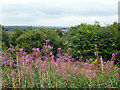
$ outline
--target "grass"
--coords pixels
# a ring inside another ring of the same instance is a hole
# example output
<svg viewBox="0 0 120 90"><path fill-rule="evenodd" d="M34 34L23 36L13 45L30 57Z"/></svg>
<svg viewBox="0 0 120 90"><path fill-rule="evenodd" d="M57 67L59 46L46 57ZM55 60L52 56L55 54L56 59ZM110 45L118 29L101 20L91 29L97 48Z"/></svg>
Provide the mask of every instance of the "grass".
<svg viewBox="0 0 120 90"><path fill-rule="evenodd" d="M119 87L120 89L120 76L119 78L120 69L119 67L110 61L109 60L106 62L101 59L103 58L97 58L97 55L95 60L93 59L89 59L86 61L75 61L69 54L62 55L61 50L61 48L58 49L58 53L57 56L54 56L50 50L52 50L50 49L47 44L42 50L39 50L39 48L34 48L32 53L31 54L27 54L27 52L24 52L22 48L13 48L15 47L11 45L9 49L8 49L3 53L2 54L3 59L2 60L2 87L5 88L5 87L10 88L117 88Z"/></svg>

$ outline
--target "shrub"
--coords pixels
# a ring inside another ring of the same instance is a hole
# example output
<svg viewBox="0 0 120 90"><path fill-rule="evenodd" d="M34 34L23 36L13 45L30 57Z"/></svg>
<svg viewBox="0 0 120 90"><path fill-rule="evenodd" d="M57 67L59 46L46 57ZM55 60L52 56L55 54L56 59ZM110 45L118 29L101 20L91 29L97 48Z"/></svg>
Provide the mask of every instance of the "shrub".
<svg viewBox="0 0 120 90"><path fill-rule="evenodd" d="M9 43L10 39L9 34L6 32L2 30L2 42L4 42L4 45L8 47L9 47L10 41Z"/></svg>
<svg viewBox="0 0 120 90"><path fill-rule="evenodd" d="M41 30L37 29L33 29L35 30L29 30L27 31L23 34L19 36L16 40L16 42L19 47L23 47L25 51L27 51L29 54L31 52L33 47L35 48L39 47L41 49L43 44L47 38L46 34L44 34Z"/></svg>
<svg viewBox="0 0 120 90"><path fill-rule="evenodd" d="M114 27L114 24L113 26L103 27L105 28L98 26L100 25L94 25L80 24L82 25L78 25L74 27L72 27L71 26L70 31L68 31L66 37L64 38L67 38L64 44L65 45L65 49L70 48L71 48L72 56L77 59L78 59L82 56L84 56L85 60L87 58L91 58L88 56L92 56L90 57L95 58L93 55L94 49L93 51L93 47L96 43L99 47L99 54L104 55L106 56L102 57L106 60L111 58L112 51L113 52L119 51L118 50L117 48L119 47L118 42L119 42L118 39L118 33L112 33L114 32L109 29L112 27Z"/></svg>
<svg viewBox="0 0 120 90"><path fill-rule="evenodd" d="M18 31L14 31L11 36L10 39L12 45L16 46L16 40L19 36L23 34L24 32L20 30L16 30Z"/></svg>

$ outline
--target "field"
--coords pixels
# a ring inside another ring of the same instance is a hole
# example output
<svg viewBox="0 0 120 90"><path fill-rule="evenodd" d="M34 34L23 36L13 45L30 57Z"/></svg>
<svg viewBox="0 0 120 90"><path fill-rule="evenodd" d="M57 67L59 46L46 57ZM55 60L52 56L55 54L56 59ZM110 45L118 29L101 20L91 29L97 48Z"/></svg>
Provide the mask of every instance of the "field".
<svg viewBox="0 0 120 90"><path fill-rule="evenodd" d="M43 44L43 48L44 47L41 51L39 48L34 48L32 49L32 53L28 54L27 52L24 52L23 48L13 47L15 46L10 45L10 49L9 47L6 51L2 52L2 77L2 84L0 84L4 88L52 88L120 88L120 76L119 78L120 69L118 65L116 64L114 64L115 58L115 56L120 52L113 53L111 60L103 61L102 56L100 56L96 50L95 55L96 59L92 58L89 58L84 61L82 60L82 56L79 60L75 60L75 59L71 57L70 52L70 47L68 50L68 54L67 52L64 56L61 48L58 48L58 52L56 56L55 57L51 51L51 50L53 47L48 44L50 40L46 40L46 43ZM97 45L95 45L95 49L97 50Z"/></svg>

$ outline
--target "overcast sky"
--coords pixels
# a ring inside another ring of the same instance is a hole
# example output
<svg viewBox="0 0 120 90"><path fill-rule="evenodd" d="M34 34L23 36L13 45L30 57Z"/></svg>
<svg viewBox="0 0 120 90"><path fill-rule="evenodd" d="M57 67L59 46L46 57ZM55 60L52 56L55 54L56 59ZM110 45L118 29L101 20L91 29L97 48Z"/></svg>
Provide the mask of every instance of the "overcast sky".
<svg viewBox="0 0 120 90"><path fill-rule="evenodd" d="M0 20L0 24L5 25L33 25L52 26L72 26L84 23L94 24L95 19L96 20L100 22L100 25L111 24L116 21L117 23L118 19L118 1L120 0L0 0Z"/></svg>

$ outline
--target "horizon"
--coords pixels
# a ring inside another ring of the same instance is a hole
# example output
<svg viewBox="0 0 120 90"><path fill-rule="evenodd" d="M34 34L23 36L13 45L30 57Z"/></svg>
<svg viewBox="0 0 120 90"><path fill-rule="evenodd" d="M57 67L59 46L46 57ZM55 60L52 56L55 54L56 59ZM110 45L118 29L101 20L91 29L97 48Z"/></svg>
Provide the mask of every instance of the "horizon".
<svg viewBox="0 0 120 90"><path fill-rule="evenodd" d="M3 26L30 26L43 27L41 26L45 27L47 26L48 27L73 27L79 25L83 24L81 23L80 24L68 26L62 25L31 25L25 24L27 25L21 24L0 24ZM106 23L103 25L102 26L98 20L100 26L104 27L107 26L111 25L115 22L120 23L116 21L115 21L109 24L106 24ZM93 24L86 23L82 23L84 24L93 25L95 24L95 20Z"/></svg>

